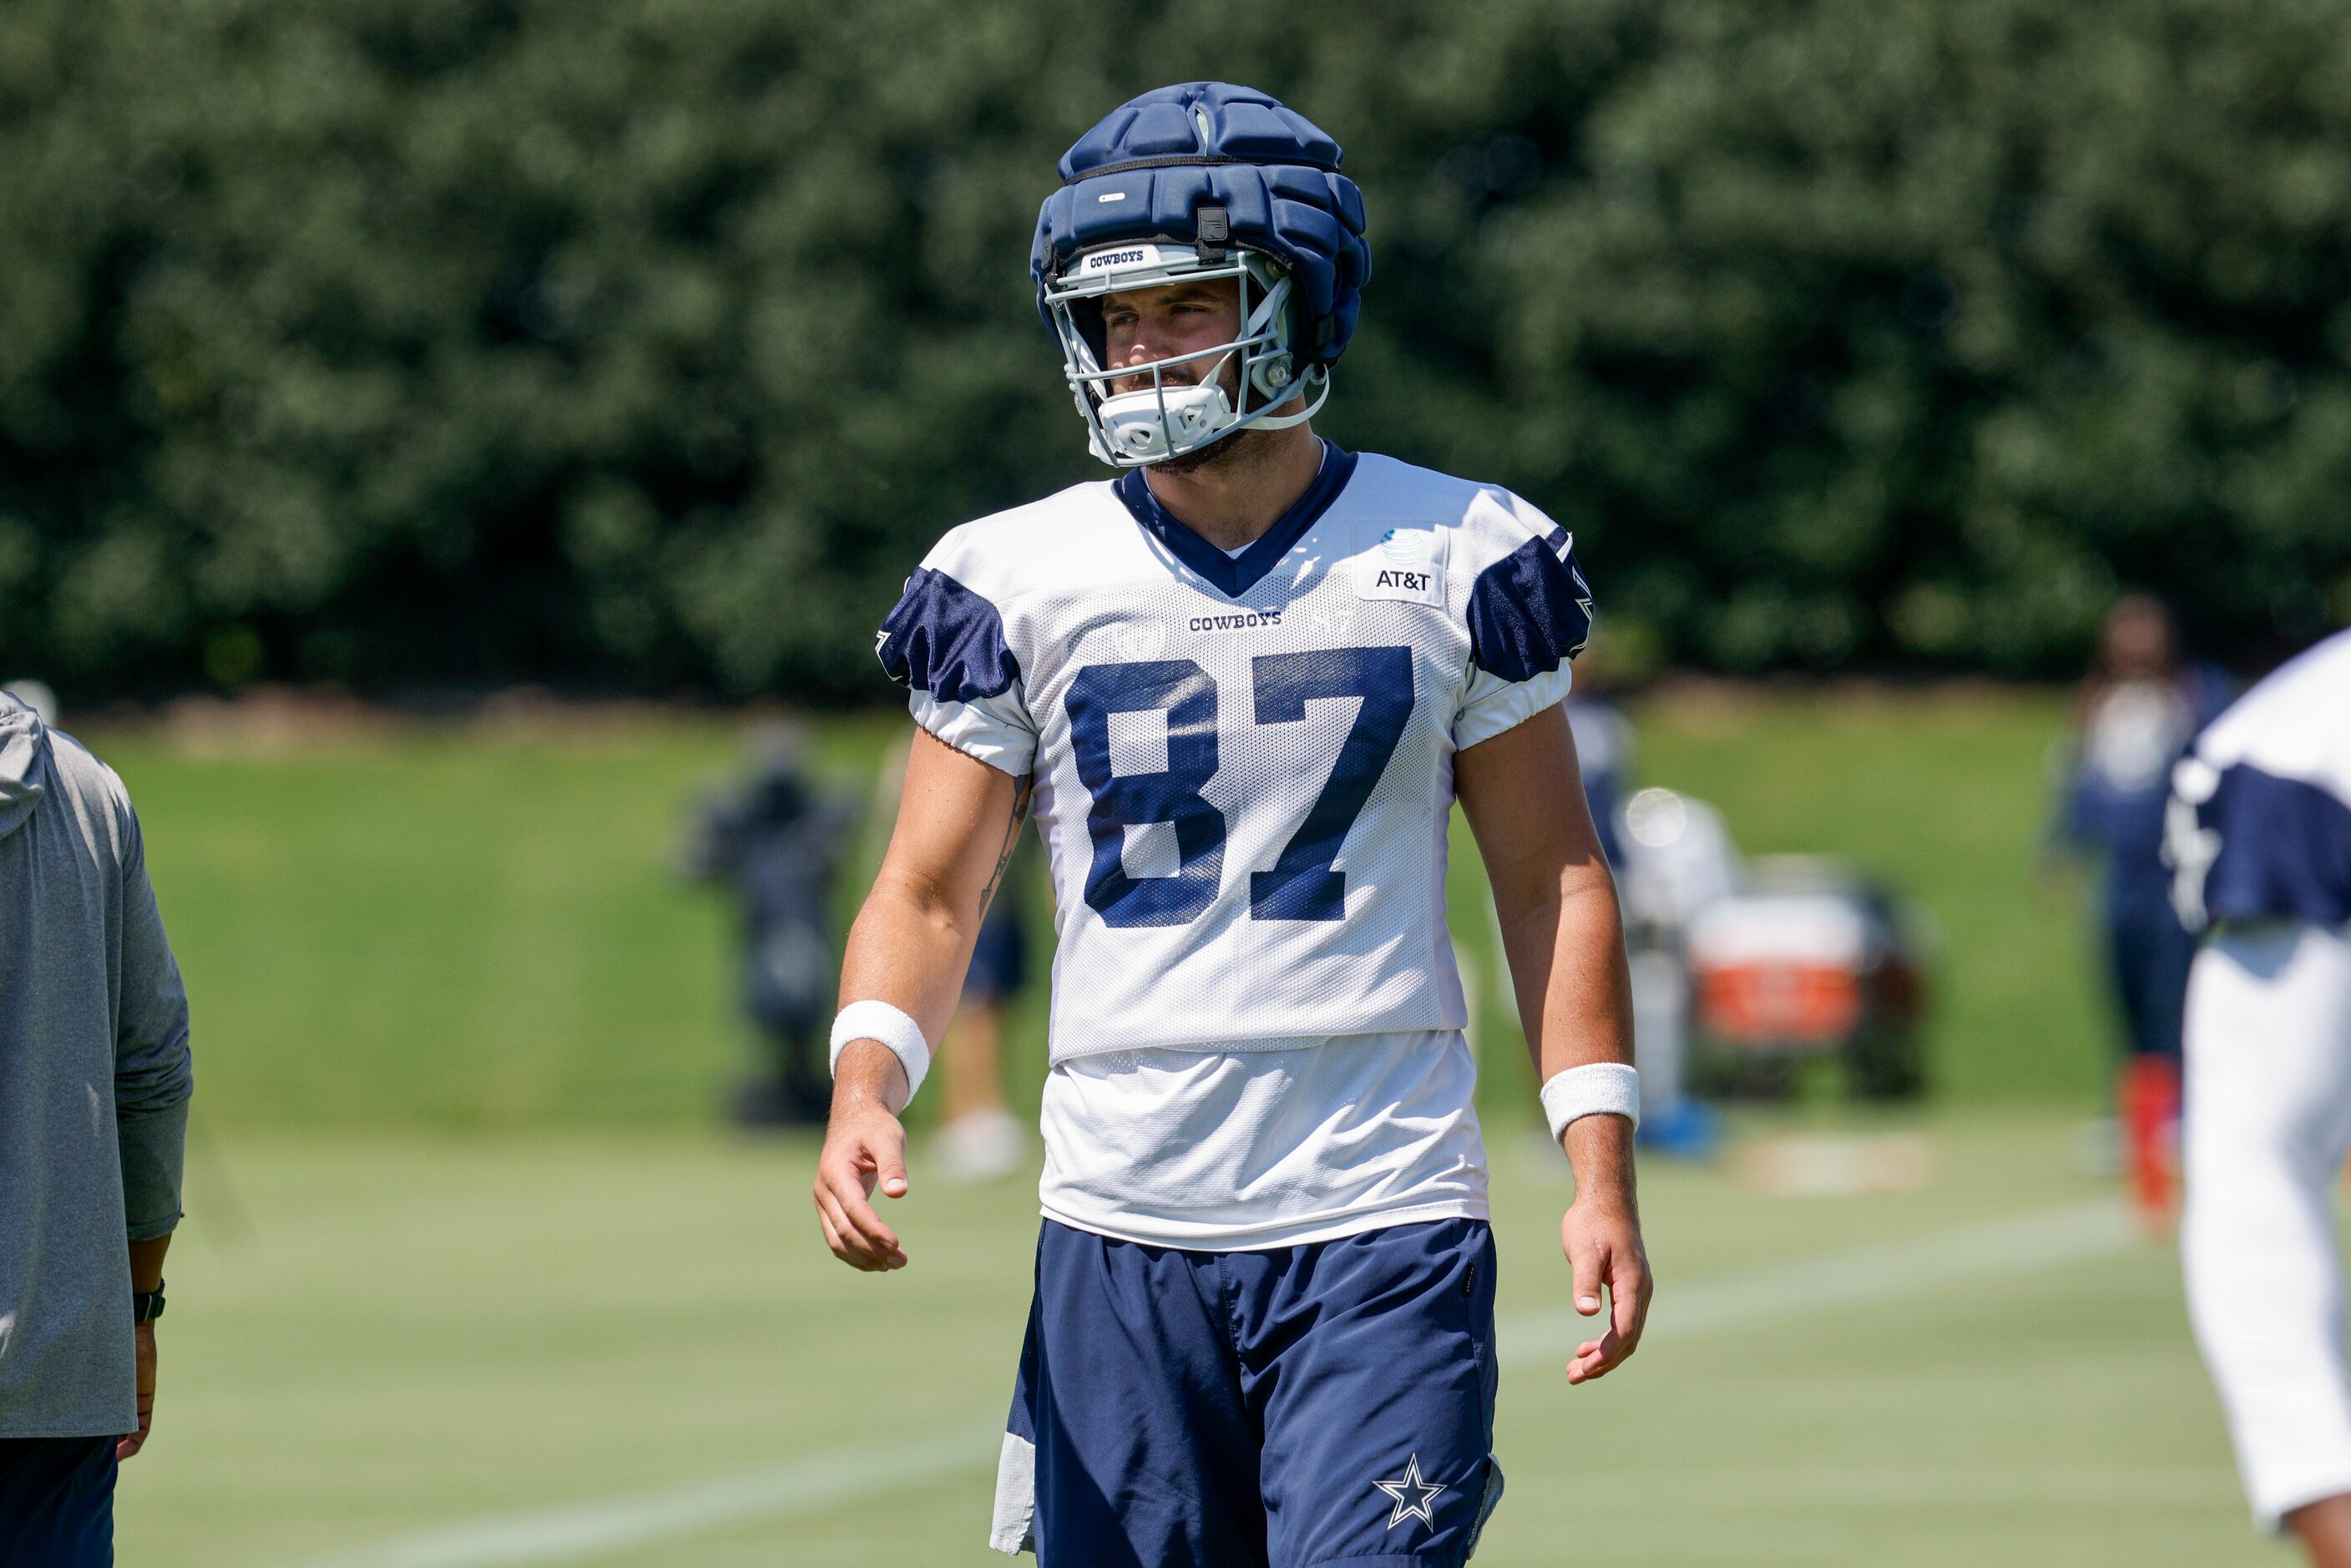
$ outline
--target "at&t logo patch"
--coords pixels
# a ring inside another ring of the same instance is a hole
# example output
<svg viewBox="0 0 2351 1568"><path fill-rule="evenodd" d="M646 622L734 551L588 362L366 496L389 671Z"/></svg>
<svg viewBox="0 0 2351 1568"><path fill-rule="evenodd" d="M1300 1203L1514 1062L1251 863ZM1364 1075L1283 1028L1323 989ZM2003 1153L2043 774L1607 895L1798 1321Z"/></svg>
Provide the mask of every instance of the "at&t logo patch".
<svg viewBox="0 0 2351 1568"><path fill-rule="evenodd" d="M1443 572L1447 537L1431 525L1406 520L1373 519L1363 522L1359 551L1353 564L1360 600L1391 600L1442 606L1444 600Z"/></svg>

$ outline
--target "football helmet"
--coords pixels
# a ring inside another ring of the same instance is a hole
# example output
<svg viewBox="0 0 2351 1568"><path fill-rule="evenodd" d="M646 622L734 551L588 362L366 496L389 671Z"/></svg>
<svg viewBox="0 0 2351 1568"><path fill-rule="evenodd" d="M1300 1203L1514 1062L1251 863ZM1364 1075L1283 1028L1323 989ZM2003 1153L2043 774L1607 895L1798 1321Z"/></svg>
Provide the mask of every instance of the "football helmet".
<svg viewBox="0 0 2351 1568"><path fill-rule="evenodd" d="M1310 419L1327 395L1332 369L1353 331L1370 264L1360 192L1337 170L1343 154L1335 141L1267 95L1227 83L1194 83L1155 90L1120 108L1065 153L1059 166L1065 183L1042 204L1031 260L1040 312L1063 352L1064 373L1097 457L1120 468L1147 465L1196 451L1249 424L1278 429ZM1116 291L1232 278L1239 293L1241 329L1231 340L1182 355L1115 368L1107 366L1101 300ZM1236 368L1237 402L1220 376L1228 362ZM1145 377L1148 384L1121 393L1113 382ZM1301 395L1306 407L1290 414L1275 412ZM1171 380L1169 371L1206 361Z"/></svg>

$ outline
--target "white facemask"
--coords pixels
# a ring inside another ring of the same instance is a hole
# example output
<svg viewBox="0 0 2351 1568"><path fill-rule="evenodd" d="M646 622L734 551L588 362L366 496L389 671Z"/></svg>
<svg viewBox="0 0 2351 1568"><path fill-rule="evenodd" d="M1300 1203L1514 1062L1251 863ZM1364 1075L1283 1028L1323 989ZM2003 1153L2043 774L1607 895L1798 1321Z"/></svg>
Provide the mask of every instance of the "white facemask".
<svg viewBox="0 0 2351 1568"><path fill-rule="evenodd" d="M1157 242L1102 246L1081 257L1066 276L1047 287L1046 299L1065 353L1065 374L1098 457L1120 468L1147 465L1194 452L1242 427L1287 428L1310 420L1328 394L1329 369L1317 363L1300 375L1287 340L1290 278L1260 254L1238 250L1206 260L1189 246ZM1189 353L1106 370L1076 311L1110 293L1226 278L1237 279L1244 324L1238 339ZM1223 367L1238 358L1244 406L1237 411L1221 383ZM1207 361L1200 385L1169 382L1169 370ZM1303 392L1309 406L1295 414L1275 415L1272 411ZM1151 384L1131 392L1114 392L1113 382L1147 376Z"/></svg>

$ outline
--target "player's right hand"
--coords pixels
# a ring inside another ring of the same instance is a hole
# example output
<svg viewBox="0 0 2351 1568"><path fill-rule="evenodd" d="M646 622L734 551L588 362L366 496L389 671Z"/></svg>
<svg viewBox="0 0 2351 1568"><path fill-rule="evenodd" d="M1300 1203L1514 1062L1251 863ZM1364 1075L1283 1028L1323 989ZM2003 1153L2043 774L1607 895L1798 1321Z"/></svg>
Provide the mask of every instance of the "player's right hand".
<svg viewBox="0 0 2351 1568"><path fill-rule="evenodd" d="M152 1321L134 1325L137 1430L120 1438L115 1448L118 1464L139 1453L151 1434L156 1380L157 1359L154 1325Z"/></svg>
<svg viewBox="0 0 2351 1568"><path fill-rule="evenodd" d="M889 1198L903 1197L909 1189L904 1163L905 1135L901 1121L876 1098L837 1094L814 1182L814 1202L828 1246L838 1259L862 1271L885 1271L904 1267L908 1260L894 1232L883 1220L869 1201L877 1185Z"/></svg>

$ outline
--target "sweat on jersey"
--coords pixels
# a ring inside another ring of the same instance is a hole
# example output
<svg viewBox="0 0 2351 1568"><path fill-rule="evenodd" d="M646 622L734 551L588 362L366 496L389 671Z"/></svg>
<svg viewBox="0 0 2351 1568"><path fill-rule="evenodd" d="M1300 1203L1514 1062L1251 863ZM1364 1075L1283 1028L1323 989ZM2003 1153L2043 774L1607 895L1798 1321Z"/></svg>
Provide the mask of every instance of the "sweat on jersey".
<svg viewBox="0 0 2351 1568"><path fill-rule="evenodd" d="M2316 644L2271 674L2206 728L2174 770L2164 857L2175 870L2174 904L2191 930L2220 924L2285 921L2335 926L2351 921L2351 631Z"/></svg>
<svg viewBox="0 0 2351 1568"><path fill-rule="evenodd" d="M922 726L938 738L1013 776L1030 775L1058 904L1047 1106L1047 1213L1083 1228L1175 1245L1282 1245L1413 1217L1484 1214L1483 1173L1459 1033L1468 1017L1444 914L1453 757L1560 702L1591 622L1591 599L1565 531L1510 493L1326 444L1317 481L1270 530L1234 558L1210 545L1160 507L1139 470L960 527L933 549L881 631L876 650ZM1361 1103L1374 1080L1385 1103Z"/></svg>

